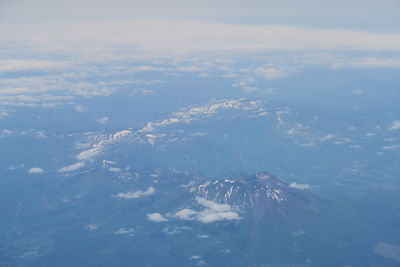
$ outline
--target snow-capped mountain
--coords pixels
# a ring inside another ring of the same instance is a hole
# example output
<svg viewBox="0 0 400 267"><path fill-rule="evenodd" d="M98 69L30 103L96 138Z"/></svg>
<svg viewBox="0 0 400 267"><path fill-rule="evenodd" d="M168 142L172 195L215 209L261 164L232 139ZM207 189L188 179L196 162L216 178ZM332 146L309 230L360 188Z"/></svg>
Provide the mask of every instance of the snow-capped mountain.
<svg viewBox="0 0 400 267"><path fill-rule="evenodd" d="M220 179L209 180L192 186L189 190L194 193L199 197L214 201L218 203L225 203L233 206L240 207L243 211L251 213L258 218L273 211L285 216L289 207L301 207L314 210L317 206L316 198L307 192L294 187L293 184L287 182L267 172L260 172L254 175L238 174L231 174Z"/></svg>

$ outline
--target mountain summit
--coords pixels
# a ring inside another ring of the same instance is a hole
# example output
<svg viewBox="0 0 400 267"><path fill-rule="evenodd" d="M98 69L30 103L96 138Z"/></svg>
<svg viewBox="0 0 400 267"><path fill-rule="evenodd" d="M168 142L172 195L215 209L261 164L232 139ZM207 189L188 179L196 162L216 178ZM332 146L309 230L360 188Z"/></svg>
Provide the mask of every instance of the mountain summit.
<svg viewBox="0 0 400 267"><path fill-rule="evenodd" d="M253 175L239 174L233 174L217 179L204 181L189 189L196 194L196 196L219 203L223 203L235 206L246 212L252 212L256 217L260 217L273 211L275 211L286 217L287 210L291 207L302 207L308 209L316 209L317 205L316 198L311 194L267 172L263 171Z"/></svg>

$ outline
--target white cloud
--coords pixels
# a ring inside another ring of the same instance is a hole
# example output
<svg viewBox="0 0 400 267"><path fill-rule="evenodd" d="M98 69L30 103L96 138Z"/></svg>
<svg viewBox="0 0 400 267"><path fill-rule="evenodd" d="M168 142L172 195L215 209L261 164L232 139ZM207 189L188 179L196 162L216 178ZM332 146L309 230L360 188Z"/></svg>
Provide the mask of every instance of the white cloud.
<svg viewBox="0 0 400 267"><path fill-rule="evenodd" d="M13 131L6 129L5 129L1 132L5 135L12 135L13 133Z"/></svg>
<svg viewBox="0 0 400 267"><path fill-rule="evenodd" d="M329 140L335 137L335 135L331 134L329 134L320 138L320 141L324 142Z"/></svg>
<svg viewBox="0 0 400 267"><path fill-rule="evenodd" d="M349 138L340 138L339 140L334 142L335 145L339 145L351 142L353 142L353 140Z"/></svg>
<svg viewBox="0 0 400 267"><path fill-rule="evenodd" d="M69 172L77 170L85 166L85 163L83 162L77 162L77 163L64 167L61 168L57 171L60 173Z"/></svg>
<svg viewBox="0 0 400 267"><path fill-rule="evenodd" d="M141 191L141 190L133 192L122 193L118 193L116 196L117 198L128 199L134 199L139 198L145 196L151 195L155 193L155 191L154 187L150 186L146 191Z"/></svg>
<svg viewBox="0 0 400 267"><path fill-rule="evenodd" d="M361 89L359 89L351 91L351 94L357 95L361 95L365 92Z"/></svg>
<svg viewBox="0 0 400 267"><path fill-rule="evenodd" d="M30 60L24 59L13 59L11 60L0 60L0 72L15 71L49 71L60 70L70 65L67 62L49 61Z"/></svg>
<svg viewBox="0 0 400 267"><path fill-rule="evenodd" d="M400 120L396 121L395 120L389 128L389 130L399 130L400 128Z"/></svg>
<svg viewBox="0 0 400 267"><path fill-rule="evenodd" d="M259 67L261 68L256 68L254 71L255 73L264 77L265 79L270 80L280 79L288 76L289 75L289 71L273 67Z"/></svg>
<svg viewBox="0 0 400 267"><path fill-rule="evenodd" d="M7 112L5 111L0 111L0 119L2 119L9 116L11 115Z"/></svg>
<svg viewBox="0 0 400 267"><path fill-rule="evenodd" d="M41 138L46 138L47 137L44 132L45 131L36 131L35 134L36 137Z"/></svg>
<svg viewBox="0 0 400 267"><path fill-rule="evenodd" d="M209 52L223 51L228 52L245 52L288 51L355 50L385 50L400 51L400 33L387 33L387 34L346 30L339 30L273 25L229 24L188 20L159 20L155 19L149 20L137 19L135 20L114 20L90 22L54 23L45 26L34 24L18 28L19 24L13 24L14 27L4 27L0 29L0 34L9 40L29 42L31 45L40 44L42 49L48 49L51 45L53 49L66 49L65 43L74 44L67 48L81 51L82 53L90 51L94 53L111 46L120 44L133 45L140 50L153 53L158 52L178 53ZM40 42L36 38L41 35ZM175 29L171 33L170 29Z"/></svg>
<svg viewBox="0 0 400 267"><path fill-rule="evenodd" d="M88 160L93 158L99 154L100 153L100 149L96 148L92 148L81 152L77 155L77 159L80 160Z"/></svg>
<svg viewBox="0 0 400 267"><path fill-rule="evenodd" d="M196 197L196 201L201 205L205 207L205 209L201 211L197 211L190 209L183 209L175 213L176 218L184 220L196 220L203 223L209 223L217 221L226 220L237 220L241 218L234 208L227 204L220 204L213 201L198 197Z"/></svg>
<svg viewBox="0 0 400 267"><path fill-rule="evenodd" d="M351 60L339 61L332 64L332 68L336 69L343 68L400 68L400 58L374 58L370 57L368 58L364 58L353 60Z"/></svg>
<svg viewBox="0 0 400 267"><path fill-rule="evenodd" d="M160 213L149 213L151 214L147 214L147 218L151 221L156 222L163 222L168 221L167 219L163 217Z"/></svg>
<svg viewBox="0 0 400 267"><path fill-rule="evenodd" d="M135 230L131 228L127 229L123 228L119 228L118 230L114 232L114 234L121 235L123 235L134 236L135 232Z"/></svg>
<svg viewBox="0 0 400 267"><path fill-rule="evenodd" d="M169 235L173 235L181 233L183 231L187 231L192 229L192 228L187 226L183 226L177 227L178 226L173 227L169 226L167 226L161 231Z"/></svg>
<svg viewBox="0 0 400 267"><path fill-rule="evenodd" d="M20 163L22 164L12 165L8 166L7 169L10 170L15 171L13 170L23 169L25 167L24 164Z"/></svg>
<svg viewBox="0 0 400 267"><path fill-rule="evenodd" d="M95 230L99 229L100 225L98 224L93 223L91 224L90 224L86 226L88 230L94 231Z"/></svg>
<svg viewBox="0 0 400 267"><path fill-rule="evenodd" d="M37 167L32 167L34 168L30 168L28 171L28 173L33 174L39 174L44 173L44 169Z"/></svg>
<svg viewBox="0 0 400 267"><path fill-rule="evenodd" d="M299 146L304 147L311 147L315 145L315 143L311 142L307 143L299 144Z"/></svg>
<svg viewBox="0 0 400 267"><path fill-rule="evenodd" d="M219 252L221 252L225 254L230 254L233 252L229 249L223 249Z"/></svg>
<svg viewBox="0 0 400 267"><path fill-rule="evenodd" d="M152 90L141 88L136 88L138 89L133 89L130 94L130 96L139 95L153 95L156 93Z"/></svg>
<svg viewBox="0 0 400 267"><path fill-rule="evenodd" d="M306 233L302 230L298 230L300 231L296 231L292 232L292 235L295 236L301 236L305 234Z"/></svg>
<svg viewBox="0 0 400 267"><path fill-rule="evenodd" d="M75 110L79 112L83 112L87 111L87 108L83 106L79 105L77 105L76 107L75 105Z"/></svg>
<svg viewBox="0 0 400 267"><path fill-rule="evenodd" d="M174 68L174 70L182 72L199 72L204 70L204 69L194 66L180 66L182 67L178 67Z"/></svg>
<svg viewBox="0 0 400 267"><path fill-rule="evenodd" d="M311 188L311 186L307 184L298 184L295 182L293 182L288 185L290 186L288 187L297 189L302 190Z"/></svg>
<svg viewBox="0 0 400 267"><path fill-rule="evenodd" d="M385 150L395 150L400 148L400 145L396 144L392 144L394 145L387 146L383 146L382 149Z"/></svg>
<svg viewBox="0 0 400 267"><path fill-rule="evenodd" d="M105 116L106 117L102 117L98 119L97 118L97 122L101 124L107 124L109 120L109 118Z"/></svg>
<svg viewBox="0 0 400 267"><path fill-rule="evenodd" d="M374 248L373 250L374 252L375 253L386 258L394 260L400 262L400 246L398 246L383 242L378 242Z"/></svg>

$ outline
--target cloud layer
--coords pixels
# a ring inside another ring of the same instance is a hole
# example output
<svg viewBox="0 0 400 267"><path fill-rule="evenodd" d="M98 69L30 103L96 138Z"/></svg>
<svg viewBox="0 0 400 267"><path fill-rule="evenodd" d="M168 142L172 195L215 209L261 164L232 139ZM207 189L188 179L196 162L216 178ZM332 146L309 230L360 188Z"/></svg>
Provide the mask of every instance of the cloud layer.
<svg viewBox="0 0 400 267"><path fill-rule="evenodd" d="M76 22L67 24L35 25L10 29L3 27L0 31L0 35L17 42L28 43L35 46L50 49L63 50L68 49L85 53L89 51L93 53L102 50L109 50L108 46L126 45L141 51L177 53L208 52L238 52L293 51L311 50L315 51L328 50L361 50L400 51L400 33L381 34L348 30L338 30L289 26L269 25L230 24L190 20L165 20L130 19L126 20L99 21L93 22ZM40 68L37 62L31 62L27 65ZM45 61L46 66L53 63ZM24 67L18 63L17 68ZM41 38L37 39L39 33Z"/></svg>

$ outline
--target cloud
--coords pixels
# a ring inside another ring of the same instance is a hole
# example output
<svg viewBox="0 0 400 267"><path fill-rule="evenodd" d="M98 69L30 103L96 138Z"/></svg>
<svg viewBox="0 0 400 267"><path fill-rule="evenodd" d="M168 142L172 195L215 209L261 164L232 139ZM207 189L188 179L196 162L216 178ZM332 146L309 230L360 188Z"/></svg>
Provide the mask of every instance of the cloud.
<svg viewBox="0 0 400 267"><path fill-rule="evenodd" d="M259 67L261 68L257 68L254 70L256 74L257 74L264 77L264 78L268 80L272 80L284 78L288 76L289 75L289 71L273 67Z"/></svg>
<svg viewBox="0 0 400 267"><path fill-rule="evenodd" d="M85 20L97 20L101 18L113 19L121 17L147 17L156 18L160 17L175 18L185 18L189 17L197 19L230 20L257 19L266 18L274 24L283 20L292 23L302 25L327 25L331 27L337 25L355 27L366 24L370 26L375 24L375 28L382 25L394 27L399 24L397 1L383 0L379 2L370 0L357 0L349 1L339 0L331 2L323 2L315 0L305 0L300 2L295 0L262 0L239 1L225 0L214 1L208 0L194 1L171 0L166 2L161 0L137 1L116 0L112 2L91 0L81 1L73 0L56 2L48 0L42 0L34 2L21 0L5 2L2 7L4 11L2 17L3 23L14 23L19 22L23 24L32 23L42 23L53 24L60 20L66 23L81 18Z"/></svg>
<svg viewBox="0 0 400 267"><path fill-rule="evenodd" d="M340 138L339 140L334 142L335 145L339 145L351 142L353 142L353 140L349 138Z"/></svg>
<svg viewBox="0 0 400 267"><path fill-rule="evenodd" d="M311 186L307 184L298 184L295 182L293 182L288 185L290 186L288 187L297 189L302 190L311 188Z"/></svg>
<svg viewBox="0 0 400 267"><path fill-rule="evenodd" d="M234 87L238 87L243 89L244 91L250 93L259 90L259 88L255 86L254 85L255 81L256 82L255 78L251 77L246 77L241 79L232 85Z"/></svg>
<svg viewBox="0 0 400 267"><path fill-rule="evenodd" d="M86 226L88 230L93 231L99 229L100 225L98 224L93 223L91 224L90 224Z"/></svg>
<svg viewBox="0 0 400 267"><path fill-rule="evenodd" d="M182 226L176 227L178 226L170 227L172 226L167 226L161 231L169 235L173 235L181 233L183 231L193 230L191 229L193 228L186 226Z"/></svg>
<svg viewBox="0 0 400 267"><path fill-rule="evenodd" d="M340 61L332 63L332 68L336 69L343 68L400 68L400 58L374 58L368 57L370 58L362 58L360 59Z"/></svg>
<svg viewBox="0 0 400 267"><path fill-rule="evenodd" d="M12 170L12 171L20 169L23 169L25 167L24 164L21 163L16 165L11 165L7 167L8 170Z"/></svg>
<svg viewBox="0 0 400 267"><path fill-rule="evenodd" d="M179 219L186 220L196 220L203 223L209 223L217 221L226 220L237 220L241 218L234 208L227 204L220 204L213 201L198 197L196 197L196 201L201 205L205 207L205 209L201 211L197 211L190 209L183 209L175 213L175 217Z"/></svg>
<svg viewBox="0 0 400 267"><path fill-rule="evenodd" d="M160 213L149 213L151 214L147 214L148 221L149 220L155 222L163 222L168 221L167 219L163 217Z"/></svg>
<svg viewBox="0 0 400 267"><path fill-rule="evenodd" d="M2 119L9 116L11 115L7 112L5 111L0 111L0 119Z"/></svg>
<svg viewBox="0 0 400 267"><path fill-rule="evenodd" d="M329 134L320 138L320 141L324 142L329 140L335 137L335 135L331 134Z"/></svg>
<svg viewBox="0 0 400 267"><path fill-rule="evenodd" d="M305 234L306 233L302 230L298 230L300 231L296 231L292 232L292 235L295 236L301 236Z"/></svg>
<svg viewBox="0 0 400 267"><path fill-rule="evenodd" d="M395 120L389 128L389 130L399 130L400 128L400 120L396 121Z"/></svg>
<svg viewBox="0 0 400 267"><path fill-rule="evenodd" d="M354 90L349 93L356 95L361 95L365 92L361 89L356 89L358 90Z"/></svg>
<svg viewBox="0 0 400 267"><path fill-rule="evenodd" d="M155 191L154 187L150 186L146 191L141 191L141 190L133 192L122 193L118 193L116 196L117 198L126 199L136 199L145 196L151 195L155 193Z"/></svg>
<svg viewBox="0 0 400 267"><path fill-rule="evenodd" d="M60 173L62 173L74 171L79 169L85 166L85 163L83 162L77 162L77 163L64 167L61 168L57 171Z"/></svg>
<svg viewBox="0 0 400 267"><path fill-rule="evenodd" d="M39 174L44 173L44 169L37 167L32 167L34 168L30 168L28 171L28 173L33 174Z"/></svg>
<svg viewBox="0 0 400 267"><path fill-rule="evenodd" d="M400 262L400 246L398 246L383 242L378 242L374 248L373 250L376 254L386 258L394 260Z"/></svg>
<svg viewBox="0 0 400 267"><path fill-rule="evenodd" d="M223 249L219 251L222 253L226 254L230 254L233 252L229 249Z"/></svg>
<svg viewBox="0 0 400 267"><path fill-rule="evenodd" d="M79 105L77 105L76 107L75 105L75 110L79 112L83 112L87 111L87 108L83 106Z"/></svg>
<svg viewBox="0 0 400 267"><path fill-rule="evenodd" d="M123 235L134 236L135 232L135 230L131 228L127 229L123 228L119 228L118 230L114 232L114 234L121 235Z"/></svg>
<svg viewBox="0 0 400 267"><path fill-rule="evenodd" d="M208 264L203 260L201 259L203 258L199 255L194 255L188 258L191 260L197 261L196 265L199 266Z"/></svg>
<svg viewBox="0 0 400 267"><path fill-rule="evenodd" d="M152 90L141 88L136 88L138 89L133 89L129 95L131 96L138 95L152 95L157 94Z"/></svg>
<svg viewBox="0 0 400 267"><path fill-rule="evenodd" d="M13 131L6 129L5 128L2 132L3 134L9 136L13 134Z"/></svg>
<svg viewBox="0 0 400 267"><path fill-rule="evenodd" d="M105 116L106 117L102 117L98 119L97 120L98 123L103 124L103 125L108 123L109 119L109 118Z"/></svg>
<svg viewBox="0 0 400 267"><path fill-rule="evenodd" d="M15 59L11 60L0 60L0 72L19 71L53 71L57 71L65 68L70 65L67 62L49 61L30 60L24 59Z"/></svg>
<svg viewBox="0 0 400 267"><path fill-rule="evenodd" d="M76 156L78 160L88 160L93 158L98 155L101 151L100 149L95 147L96 148L89 149L81 152Z"/></svg>
<svg viewBox="0 0 400 267"><path fill-rule="evenodd" d="M400 148L400 145L396 144L392 144L394 145L387 146L383 146L382 149L385 150L395 150Z"/></svg>
<svg viewBox="0 0 400 267"><path fill-rule="evenodd" d="M249 53L275 51L304 51L349 50L400 51L400 33L378 33L349 30L341 30L274 25L234 24L190 20L154 19L149 20L143 19L129 19L127 20L114 20L90 22L77 21L69 23L55 23L44 25L30 24L18 28L19 24L14 24L12 28L4 27L0 30L0 34L17 43L23 41L32 45L39 44L42 49L47 49L51 47L63 49L68 48L84 53L89 51L94 53L114 45L122 45L133 46L141 51L150 53L161 52L180 54L184 53L205 52L219 52ZM41 36L40 42L37 38L37 34ZM70 44L67 48L66 43Z"/></svg>

